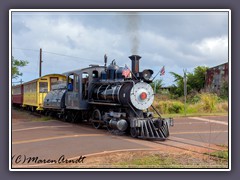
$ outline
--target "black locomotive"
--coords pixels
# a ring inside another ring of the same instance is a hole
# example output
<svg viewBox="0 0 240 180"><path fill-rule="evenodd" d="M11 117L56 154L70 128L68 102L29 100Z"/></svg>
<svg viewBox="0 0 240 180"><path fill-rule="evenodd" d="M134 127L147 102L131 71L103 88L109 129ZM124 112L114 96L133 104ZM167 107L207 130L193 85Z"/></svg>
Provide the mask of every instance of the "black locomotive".
<svg viewBox="0 0 240 180"><path fill-rule="evenodd" d="M132 62L132 67L131 71L128 67L119 67L114 59L108 67L107 64L107 56L104 57L105 64L104 66L94 65L90 65L90 67L65 73L67 80L67 89L66 84L62 87L59 85L48 93L44 100L44 108L45 112L55 112L59 117L71 122L74 122L85 119L89 120L93 125L97 129L104 126L111 130L115 130L123 132L130 132L131 136L146 139L152 139L165 140L169 135L169 126L174 124L172 119L163 119L157 111L152 105L154 98L154 93L152 87L149 85L153 71L149 69L139 72L139 61L141 57L137 55L133 55L129 57ZM150 106L160 116L156 118L153 117L153 112L148 111Z"/></svg>

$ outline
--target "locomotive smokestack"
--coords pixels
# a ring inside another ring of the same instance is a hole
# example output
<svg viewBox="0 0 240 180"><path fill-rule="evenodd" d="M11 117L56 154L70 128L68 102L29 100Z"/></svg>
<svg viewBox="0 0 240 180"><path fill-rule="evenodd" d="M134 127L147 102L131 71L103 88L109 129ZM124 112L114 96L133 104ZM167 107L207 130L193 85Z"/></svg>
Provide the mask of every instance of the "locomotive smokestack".
<svg viewBox="0 0 240 180"><path fill-rule="evenodd" d="M139 61L141 58L141 56L137 55L133 55L128 57L132 60L132 72L135 74L139 72Z"/></svg>

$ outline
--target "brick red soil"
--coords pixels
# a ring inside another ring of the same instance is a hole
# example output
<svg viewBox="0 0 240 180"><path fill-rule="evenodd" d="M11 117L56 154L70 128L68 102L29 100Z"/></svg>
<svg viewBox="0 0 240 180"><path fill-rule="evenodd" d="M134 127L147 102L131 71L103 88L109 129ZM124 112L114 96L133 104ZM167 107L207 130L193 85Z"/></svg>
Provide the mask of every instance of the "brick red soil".
<svg viewBox="0 0 240 180"><path fill-rule="evenodd" d="M14 108L12 108L12 123L14 123L27 122L32 121L32 120L37 118L36 116L29 114L31 113L23 110L22 110Z"/></svg>
<svg viewBox="0 0 240 180"><path fill-rule="evenodd" d="M184 168L228 168L228 161L223 159L215 158L207 155L203 155L195 154L190 152L174 153L170 153L155 151L136 151L132 152L120 152L108 153L100 155L94 156L88 156L84 159L83 163L71 164L67 164L49 165L39 166L42 168L97 168L95 169L104 168ZM159 158L159 160L164 162L157 164L156 159L152 165L148 163L147 165L139 163L132 164L133 161L141 159L148 157L153 157L154 159ZM38 166L34 168L39 168ZM33 168L35 167L30 167Z"/></svg>

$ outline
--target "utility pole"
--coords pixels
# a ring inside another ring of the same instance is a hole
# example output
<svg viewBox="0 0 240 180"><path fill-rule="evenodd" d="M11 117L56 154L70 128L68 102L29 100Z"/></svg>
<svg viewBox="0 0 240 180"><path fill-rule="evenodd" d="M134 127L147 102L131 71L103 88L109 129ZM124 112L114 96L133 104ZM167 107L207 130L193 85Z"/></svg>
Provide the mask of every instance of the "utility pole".
<svg viewBox="0 0 240 180"><path fill-rule="evenodd" d="M184 71L184 80L183 78L184 82L184 111L186 117L186 107L187 93L187 78L186 74L187 70L186 69L182 71Z"/></svg>
<svg viewBox="0 0 240 180"><path fill-rule="evenodd" d="M41 77L42 71L42 61L43 63L42 58L42 48L40 48L40 55L39 68L39 77Z"/></svg>

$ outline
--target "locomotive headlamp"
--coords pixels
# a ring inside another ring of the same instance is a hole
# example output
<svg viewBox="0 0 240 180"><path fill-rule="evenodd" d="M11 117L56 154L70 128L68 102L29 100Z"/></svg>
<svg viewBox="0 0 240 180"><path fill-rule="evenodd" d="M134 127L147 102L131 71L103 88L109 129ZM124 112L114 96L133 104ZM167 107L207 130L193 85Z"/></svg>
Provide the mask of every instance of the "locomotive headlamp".
<svg viewBox="0 0 240 180"><path fill-rule="evenodd" d="M130 94L130 100L133 106L138 109L141 110L143 110L149 108L152 104L154 100L154 93L152 88L148 83L144 82L138 82L140 83L136 83L132 88Z"/></svg>
<svg viewBox="0 0 240 180"><path fill-rule="evenodd" d="M147 93L146 92L142 92L140 95L141 100L145 100L147 97Z"/></svg>
<svg viewBox="0 0 240 180"><path fill-rule="evenodd" d="M152 78L153 71L151 69L147 69L143 71L142 74L142 79L145 81L150 81L151 76Z"/></svg>

